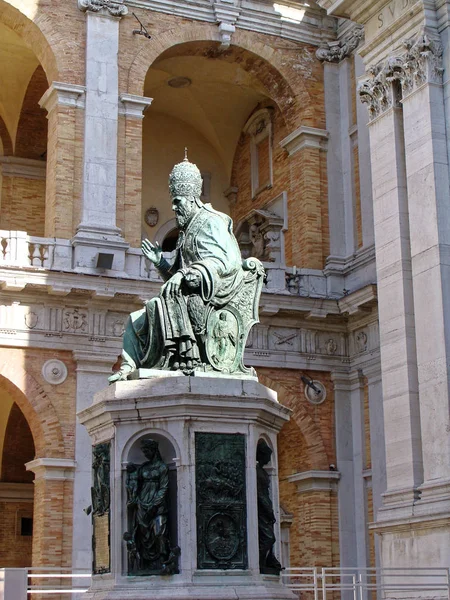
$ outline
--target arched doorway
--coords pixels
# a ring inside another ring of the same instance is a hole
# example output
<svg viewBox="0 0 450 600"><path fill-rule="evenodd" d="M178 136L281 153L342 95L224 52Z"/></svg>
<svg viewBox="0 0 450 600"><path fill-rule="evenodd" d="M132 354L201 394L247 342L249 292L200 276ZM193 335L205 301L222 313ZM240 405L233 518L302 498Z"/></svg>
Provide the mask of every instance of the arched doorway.
<svg viewBox="0 0 450 600"><path fill-rule="evenodd" d="M13 397L0 380L0 566L5 567L26 567L32 564L33 503L34 499L33 485L34 474L25 468L25 464L35 458L35 445L30 427L24 415Z"/></svg>

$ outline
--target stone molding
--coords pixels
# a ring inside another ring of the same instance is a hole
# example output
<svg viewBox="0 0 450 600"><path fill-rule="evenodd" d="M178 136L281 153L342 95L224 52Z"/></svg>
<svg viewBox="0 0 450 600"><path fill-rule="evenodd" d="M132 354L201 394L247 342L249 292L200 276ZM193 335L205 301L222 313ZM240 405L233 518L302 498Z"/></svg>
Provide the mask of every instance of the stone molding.
<svg viewBox="0 0 450 600"><path fill-rule="evenodd" d="M340 472L336 471L327 471L312 470L294 474L286 477L286 480L292 483L296 483L298 493L304 493L314 491L334 491L337 489L337 485L340 478Z"/></svg>
<svg viewBox="0 0 450 600"><path fill-rule="evenodd" d="M65 481L74 479L76 465L76 461L69 459L47 458L38 458L25 464L26 470L31 471L35 473L35 481L42 479L47 480L54 480Z"/></svg>
<svg viewBox="0 0 450 600"><path fill-rule="evenodd" d="M403 46L406 50L403 54L390 56L383 62L368 69L371 77L361 80L358 86L358 91L361 101L367 105L370 120L373 120L390 109L399 105L401 100L399 91L395 86L395 81L400 85L401 95L403 99L426 83L442 85L443 77L443 49L441 43L430 36L425 29L417 37L403 42Z"/></svg>
<svg viewBox="0 0 450 600"><path fill-rule="evenodd" d="M144 119L144 113L151 104L153 100L153 98L129 94L121 94L119 97L120 102L119 107L119 114L128 117L133 117L137 119Z"/></svg>
<svg viewBox="0 0 450 600"><path fill-rule="evenodd" d="M0 501L7 502L33 502L34 496L34 487L32 483L18 483L0 482Z"/></svg>
<svg viewBox="0 0 450 600"><path fill-rule="evenodd" d="M327 150L328 131L322 129L305 126L301 126L282 140L279 145L287 151L290 157L291 156L304 148L318 148L322 150Z"/></svg>
<svg viewBox="0 0 450 600"><path fill-rule="evenodd" d="M123 0L78 0L78 7L81 11L86 12L99 13L103 15L108 15L114 17L119 17L119 18L128 14L128 9Z"/></svg>
<svg viewBox="0 0 450 600"><path fill-rule="evenodd" d="M35 160L31 159L20 158L12 156L0 156L0 165L3 176L10 177L18 177L26 179L39 180L46 180L46 161Z"/></svg>
<svg viewBox="0 0 450 600"><path fill-rule="evenodd" d="M341 40L327 43L316 51L316 55L317 59L323 62L339 63L340 62L351 55L356 50L364 36L364 28L361 26L356 26Z"/></svg>
<svg viewBox="0 0 450 600"><path fill-rule="evenodd" d="M84 108L85 104L85 94L86 90L85 86L64 83L54 81L39 101L39 106L44 109L49 113L57 106L60 105L75 108Z"/></svg>

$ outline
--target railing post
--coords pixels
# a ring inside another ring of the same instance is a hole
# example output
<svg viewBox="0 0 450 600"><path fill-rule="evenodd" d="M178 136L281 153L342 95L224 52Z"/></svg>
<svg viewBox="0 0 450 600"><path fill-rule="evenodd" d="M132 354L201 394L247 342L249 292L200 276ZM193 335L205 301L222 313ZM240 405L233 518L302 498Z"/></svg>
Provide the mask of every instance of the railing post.
<svg viewBox="0 0 450 600"><path fill-rule="evenodd" d="M448 599L450 600L450 568L448 568L446 569L447 585L447 591Z"/></svg>
<svg viewBox="0 0 450 600"><path fill-rule="evenodd" d="M24 568L2 568L0 571L0 600L27 600L27 591L28 571Z"/></svg>
<svg viewBox="0 0 450 600"><path fill-rule="evenodd" d="M314 592L314 600L319 600L318 578L317 571L317 567L315 567L313 568L313 572Z"/></svg>
<svg viewBox="0 0 450 600"><path fill-rule="evenodd" d="M325 568L322 568L321 574L322 578L322 600L326 600L326 594L327 596L326 587L326 572Z"/></svg>
<svg viewBox="0 0 450 600"><path fill-rule="evenodd" d="M358 600L357 597L357 589L356 576L354 573L352 576L353 595L354 600Z"/></svg>

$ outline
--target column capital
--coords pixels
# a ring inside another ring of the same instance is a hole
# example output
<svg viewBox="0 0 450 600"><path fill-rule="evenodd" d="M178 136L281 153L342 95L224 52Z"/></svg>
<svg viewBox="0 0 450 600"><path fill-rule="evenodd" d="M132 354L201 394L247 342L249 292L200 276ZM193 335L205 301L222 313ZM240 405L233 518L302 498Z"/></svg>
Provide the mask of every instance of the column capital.
<svg viewBox="0 0 450 600"><path fill-rule="evenodd" d="M316 148L324 150L327 150L328 131L322 129L305 126L301 126L282 140L281 140L279 145L287 151L290 157L291 156L304 148Z"/></svg>
<svg viewBox="0 0 450 600"><path fill-rule="evenodd" d="M39 101L39 105L49 113L57 106L60 105L67 106L73 108L84 108L84 100L86 89L84 86L59 82L54 81Z"/></svg>
<svg viewBox="0 0 450 600"><path fill-rule="evenodd" d="M81 11L116 17L120 18L128 13L128 9L123 0L78 0L78 7Z"/></svg>
<svg viewBox="0 0 450 600"><path fill-rule="evenodd" d="M119 114L129 117L133 117L139 119L144 119L144 113L151 104L153 100L153 98L129 94L121 94L119 97L120 102L119 107Z"/></svg>
<svg viewBox="0 0 450 600"><path fill-rule="evenodd" d="M347 35L340 40L326 43L316 51L316 55L317 59L323 62L338 63L347 58L354 52L364 37L364 27L360 25L355 25Z"/></svg>
<svg viewBox="0 0 450 600"><path fill-rule="evenodd" d="M370 76L360 81L357 88L361 101L367 105L370 120L373 120L390 109L400 105L400 101L416 90L425 83L442 84L443 76L443 48L438 38L427 30L423 29L418 36L403 42L404 52L400 54L390 56L384 61L368 69ZM399 86L394 84L398 82Z"/></svg>
<svg viewBox="0 0 450 600"><path fill-rule="evenodd" d="M49 458L38 458L25 464L26 470L31 471L35 473L35 481L40 480L56 480L60 481L73 480L76 466L76 461L71 459Z"/></svg>

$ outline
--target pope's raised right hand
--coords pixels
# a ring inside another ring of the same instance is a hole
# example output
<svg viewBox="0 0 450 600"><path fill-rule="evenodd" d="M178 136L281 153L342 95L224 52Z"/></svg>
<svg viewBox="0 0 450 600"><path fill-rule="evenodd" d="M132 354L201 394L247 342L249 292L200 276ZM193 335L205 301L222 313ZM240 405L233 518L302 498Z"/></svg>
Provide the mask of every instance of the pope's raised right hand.
<svg viewBox="0 0 450 600"><path fill-rule="evenodd" d="M142 240L141 248L143 253L145 257L149 259L153 264L157 265L161 260L162 254L162 250L158 242L152 244L149 239Z"/></svg>

